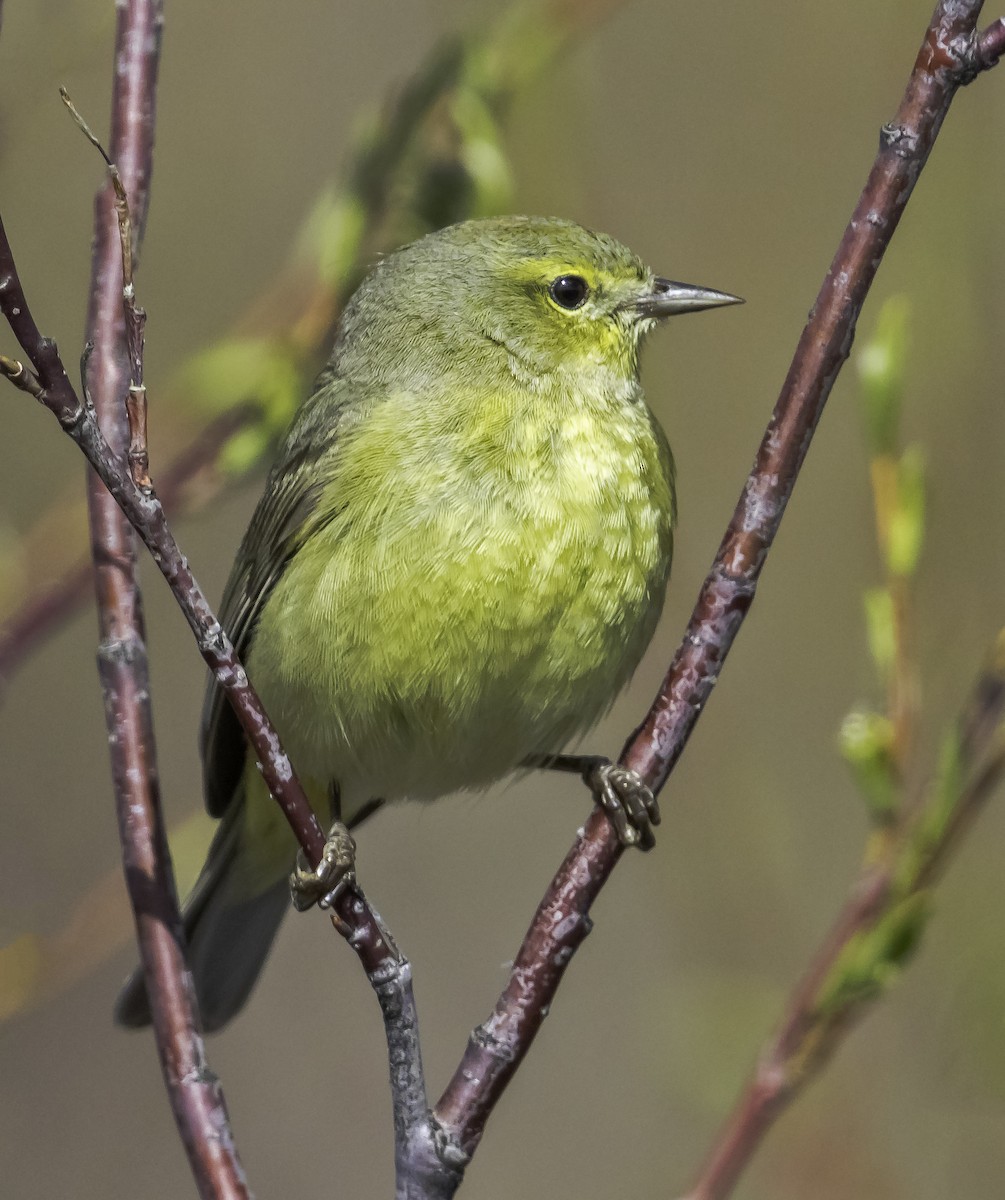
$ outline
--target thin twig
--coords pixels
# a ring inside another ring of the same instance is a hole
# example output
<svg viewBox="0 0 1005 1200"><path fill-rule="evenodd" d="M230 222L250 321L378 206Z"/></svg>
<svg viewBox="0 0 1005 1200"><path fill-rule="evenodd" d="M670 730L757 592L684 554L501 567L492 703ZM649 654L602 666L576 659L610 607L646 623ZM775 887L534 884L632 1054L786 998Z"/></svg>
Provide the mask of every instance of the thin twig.
<svg viewBox="0 0 1005 1200"><path fill-rule="evenodd" d="M976 54L980 70L986 70L996 65L1001 57L1005 54L1005 17L998 19L982 32L979 38Z"/></svg>
<svg viewBox="0 0 1005 1200"><path fill-rule="evenodd" d="M761 1053L757 1069L716 1138L714 1146L686 1200L725 1200L779 1114L821 1069L856 1022L883 993L884 976L890 978L896 961L882 957L888 947L881 942L876 959L866 956L841 978L841 960L886 918L894 918L935 882L962 834L1001 779L1005 762L1005 633L1003 629L957 723L955 767L961 780L948 812L940 813L937 837L926 837L928 813L941 802L937 790L946 783L936 779L919 799L880 863L865 868L846 904L791 997L781 1027ZM917 908L897 930L897 940L916 931L911 921L924 919Z"/></svg>
<svg viewBox="0 0 1005 1200"><path fill-rule="evenodd" d="M135 535L116 504L93 474L88 475L88 490L100 633L98 664L104 697L124 870L152 1004L157 1047L173 1113L201 1196L218 1200L250 1196L234 1145L222 1089L207 1064L182 949L181 924L161 811L141 600L135 576ZM112 150L121 163L126 185L102 149L112 177L130 245L124 260L109 227L110 207L106 188L97 194L88 337L96 352L84 358L95 410L90 419L102 422L112 447L120 444L123 382L121 274L127 272L132 286L132 234L125 199L127 185L137 198L136 247L141 243L152 164L155 102L163 13L160 0L134 0L118 9L112 108ZM78 122L95 144L96 140L78 116Z"/></svg>
<svg viewBox="0 0 1005 1200"><path fill-rule="evenodd" d="M261 766L263 777L312 865L321 861L325 839L287 756L229 640L209 606L169 528L155 489L138 488L124 460L112 451L97 422L88 394L78 399L52 341L41 336L28 306L3 223L0 217L0 309L36 373L42 389L30 389L72 437L152 555L194 633L202 655L230 701ZM424 1096L409 969L358 887L346 886L335 905L336 927L358 956L380 999L392 1058L392 1083L404 1089L395 1096L396 1112L405 1114L404 1133L412 1135L417 1094ZM139 711L149 684L137 665L146 661L141 639L129 636L104 642L100 658L103 681L118 693L115 702L109 702L110 721L116 733ZM161 843L140 861L127 861L127 880L143 892L143 914L154 926L172 931L165 949L176 954L180 933L174 896L167 911L162 905L170 885L166 845L160 828L153 831ZM173 1013L192 1003L187 977L144 955L164 977L150 993L156 1027L159 1008ZM116 761L116 779L120 784L153 780L150 730L143 726L136 737L137 758ZM218 1091L218 1084L206 1084L204 1063L196 1062L184 1082ZM224 1125L217 1125L218 1153L230 1154L230 1139ZM243 1191L206 1191L204 1195L245 1195ZM178 1075L174 1059L169 1065L171 1084ZM12 359L11 375L21 377ZM207 1177L195 1171L201 1187ZM403 1069L405 1057L412 1054L414 1059ZM222 1108L216 1108L217 1122L223 1119Z"/></svg>
<svg viewBox="0 0 1005 1200"><path fill-rule="evenodd" d="M708 694L695 670L700 667L715 677L751 599L755 583L828 390L849 346L855 315L956 87L963 80L965 53L953 39L966 28L940 11L926 61L913 76L916 125L905 119L889 130L868 190L869 202L856 219L880 230L876 238L852 222L808 328L757 463L692 621L688 639L668 677L662 704L626 751L627 764L641 766L653 784L661 784L679 754L697 713L685 710ZM487 1116L533 1039L571 953L590 927L586 911L621 853L606 818L595 812L553 883L493 1016L485 1026L492 1044L486 1057L468 1054L436 1110L423 1150L431 1144L445 1167L450 1159L462 1164L480 1139ZM0 224L0 304L43 385L42 399L82 448L145 541L183 607L205 657L225 687L274 789L316 863L321 833L312 819L303 829L304 810L288 764L233 653L171 537L155 494L143 495L106 444L87 409L74 395L51 343L42 339L28 312ZM373 944L365 950L376 966L391 953L376 921ZM361 900L346 892L337 909L349 925ZM979 6L955 4L954 12L975 12ZM428 1194L448 1195L457 1182L451 1177L446 1188ZM984 64L970 60L967 70L980 70ZM423 1182L410 1194L427 1195ZM485 1078L474 1076L484 1064Z"/></svg>
<svg viewBox="0 0 1005 1200"><path fill-rule="evenodd" d="M11 359L6 356L0 355L0 373L16 387L37 399L41 399L42 389L41 384L34 372L18 360Z"/></svg>
<svg viewBox="0 0 1005 1200"><path fill-rule="evenodd" d="M92 563L89 557L68 565L54 581L32 593L0 629L0 702L3 688L23 661L50 632L71 616L89 593L92 577ZM215 466L221 449L234 434L252 419L253 406L246 405L224 412L205 428L197 441L159 475L158 494L167 513L173 517L191 512L193 494L199 487L202 477ZM209 491L218 490L214 484Z"/></svg>
<svg viewBox="0 0 1005 1200"><path fill-rule="evenodd" d="M147 313L135 303L134 258L139 245L134 245L134 237L138 236L131 219L127 192L117 166L72 101L66 89L61 86L59 95L79 128L105 161L114 194L114 206L119 234L122 284L121 301L125 327L124 334L129 370L129 381L125 404L129 435L127 457L134 482L143 490L151 488L147 440L147 416L146 391L143 380L144 368L144 332Z"/></svg>

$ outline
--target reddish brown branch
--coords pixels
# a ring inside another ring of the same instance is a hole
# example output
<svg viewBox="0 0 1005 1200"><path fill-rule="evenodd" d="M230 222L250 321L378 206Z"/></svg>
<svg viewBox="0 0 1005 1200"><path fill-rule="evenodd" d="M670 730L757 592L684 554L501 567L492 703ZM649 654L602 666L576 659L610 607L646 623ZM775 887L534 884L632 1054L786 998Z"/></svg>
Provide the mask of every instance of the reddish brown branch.
<svg viewBox="0 0 1005 1200"><path fill-rule="evenodd" d="M979 37L976 53L978 70L985 70L995 66L1005 53L1005 16L992 23Z"/></svg>
<svg viewBox="0 0 1005 1200"><path fill-rule="evenodd" d="M762 1053L756 1071L716 1138L716 1142L695 1186L685 1200L720 1200L729 1195L762 1140L794 1096L801 1079L791 1062L813 1024L815 1002L823 983L841 952L856 933L867 926L881 909L890 887L889 872L874 872L863 877L815 956L807 972L794 991L779 1031Z"/></svg>
<svg viewBox="0 0 1005 1200"><path fill-rule="evenodd" d="M958 87L991 64L974 32L981 3L946 0L937 7L896 117L882 131L879 153L808 320L743 492L696 604L685 635L649 714L627 743L620 758L658 790L664 785L717 681L727 655L754 598L757 583L826 400L851 346L858 314ZM491 1019L476 1031L435 1112L468 1152L480 1141L486 1119L529 1048L554 995L568 958L589 927L587 911L619 858L616 835L607 820L595 812L568 855L534 919ZM555 935L556 923L571 934L567 947Z"/></svg>
<svg viewBox="0 0 1005 1200"><path fill-rule="evenodd" d="M486 1121L535 1038L571 958L593 926L587 912L624 850L602 811L595 809L558 871L541 902L509 974L508 982L489 1019L473 1031L461 1062L435 1108L433 1116L469 1158L473 1154L483 1134Z"/></svg>
<svg viewBox="0 0 1005 1200"><path fill-rule="evenodd" d="M834 377L848 352L858 310L958 84L986 66L998 43L996 36L976 41L972 23L980 5L948 2L939 8L896 122L885 129L879 158L808 324L751 475L692 618L686 638L650 716L626 748L623 759L661 787L679 755L753 597L757 579ZM570 957L590 927L587 912L621 853L607 819L594 813L541 904L493 1016L477 1031L431 1122L421 1120L421 1090L413 1085L403 1119L412 1123L415 1139L398 1139L415 1158L416 1168L399 1176L417 1183L411 1195L450 1195L494 1105L533 1040ZM77 400L51 343L42 338L31 320L0 225L0 305L39 376L43 400L80 445L158 562L198 639L203 654L230 697L271 785L313 863L319 859L322 837L277 740L231 648L172 539L157 497L140 489L95 426L87 406ZM346 893L337 907L345 932L362 953L372 983L385 970L402 964L358 894ZM112 667L135 651L126 638L121 653L112 641L106 656ZM397 1000L385 1004L385 1019L398 1030L408 1023L393 1013ZM137 761L133 767L150 775L150 766ZM396 997L410 994L402 983Z"/></svg>
<svg viewBox="0 0 1005 1200"><path fill-rule="evenodd" d="M847 1033L882 993L879 985L852 987L840 1002L827 1003L825 990L843 954L889 911L889 904L918 894L934 882L960 838L1001 779L1005 758L1002 736L1005 719L1005 633L975 685L957 725L957 748L960 785L936 838L930 842L919 835L926 819L927 805L941 801L931 793L941 785L937 780L910 810L882 862L864 871L840 915L814 956L811 966L792 994L779 1030L763 1049L757 1069L716 1138L710 1154L686 1200L725 1200L778 1116L835 1051Z"/></svg>
<svg viewBox="0 0 1005 1200"><path fill-rule="evenodd" d="M749 477L656 702L624 750L625 761L659 786L666 781L717 681L728 651L752 602L761 571L824 406L839 371L849 353L861 307L958 87L981 68L975 52L974 25L981 3L945 2L937 8L894 121L882 128L879 152L805 327Z"/></svg>
<svg viewBox="0 0 1005 1200"><path fill-rule="evenodd" d="M180 925L163 833L158 816L145 654L136 590L127 587L123 602L134 625L123 622L119 594L100 590L119 572L130 582L132 547L128 539L115 544L102 528L95 542L101 563L113 569L98 581L102 611L114 617L116 636L105 636L99 657L113 742L123 739L124 751L115 746L114 775L119 786L127 878L136 895L142 933L157 929L149 944L140 943L149 980L152 976L151 1005L172 1100L202 1194L240 1197L247 1194L228 1131L218 1085L208 1082L200 1039L195 1034L190 979L179 964ZM32 366L0 359L0 371L46 406L82 450L108 492L147 546L196 636L201 653L227 695L261 765L263 776L313 866L320 862L325 840L291 765L235 653L169 530L163 508L153 488L139 487L125 460L112 450L95 417L89 390L81 403L71 385L53 342L41 335L29 309L4 226L0 218L0 309ZM415 1114L427 1115L409 970L358 887L346 887L336 905L336 926L357 953L382 1005L391 1059L396 1121L403 1146L423 1124ZM99 315L95 330L121 336L121 312L109 297L105 327ZM121 396L127 377L120 360L109 373ZM127 440L120 406L117 437L121 446ZM122 795L137 799L136 806L122 806ZM209 1128L212 1140L204 1144L198 1134ZM90 357L90 365L104 360L99 351ZM98 249L112 254L107 240Z"/></svg>
<svg viewBox="0 0 1005 1200"><path fill-rule="evenodd" d="M181 925L161 811L141 602L135 576L135 535L116 504L92 473L88 485L92 548L101 638L98 660L105 705L124 870L151 999L157 1045L172 1110L201 1195L207 1198L242 1198L249 1194L230 1131L222 1089L206 1063L191 984L183 957ZM115 450L123 445L122 402L130 380L129 364L123 360L123 279L132 287L132 237L124 189L134 196L136 248L142 239L152 163L156 85L163 14L161 0L134 0L119 8L112 106L112 151L121 167L112 170L120 213L117 219L107 187L99 192L95 205L95 236L87 339L95 352L84 357L97 418ZM128 247L123 260L115 232L125 224Z"/></svg>

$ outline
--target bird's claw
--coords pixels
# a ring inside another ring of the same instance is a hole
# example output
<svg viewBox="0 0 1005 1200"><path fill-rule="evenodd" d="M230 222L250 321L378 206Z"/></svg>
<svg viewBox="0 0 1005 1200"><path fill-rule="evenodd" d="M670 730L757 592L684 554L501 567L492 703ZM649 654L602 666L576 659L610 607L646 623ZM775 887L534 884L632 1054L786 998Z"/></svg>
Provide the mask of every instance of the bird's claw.
<svg viewBox="0 0 1005 1200"><path fill-rule="evenodd" d="M298 852L296 866L288 879L293 903L297 911L305 911L316 904L323 909L331 908L343 891L355 882L355 842L345 825L337 821L329 831L321 860L315 870L308 865L302 850Z"/></svg>
<svg viewBox="0 0 1005 1200"><path fill-rule="evenodd" d="M652 790L634 770L604 759L597 759L584 772L583 778L593 792L597 803L608 816L622 844L649 851L655 844L654 828L661 820L658 803Z"/></svg>

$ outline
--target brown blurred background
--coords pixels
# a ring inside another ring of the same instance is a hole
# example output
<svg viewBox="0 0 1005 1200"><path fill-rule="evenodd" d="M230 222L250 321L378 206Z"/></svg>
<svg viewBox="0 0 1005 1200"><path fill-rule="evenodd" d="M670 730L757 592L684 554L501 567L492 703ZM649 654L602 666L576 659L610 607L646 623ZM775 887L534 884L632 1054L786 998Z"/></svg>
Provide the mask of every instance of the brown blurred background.
<svg viewBox="0 0 1005 1200"><path fill-rule="evenodd" d="M664 796L664 823L655 853L628 856L595 909L596 928L572 967L542 1036L493 1119L465 1186L470 1197L674 1196L683 1191L799 972L846 895L867 830L862 805L835 750L836 727L851 704L879 699L862 632L861 595L878 570L853 371L837 385L748 621L713 700ZM613 753L654 692L738 493L804 319L913 61L932 1L681 5L642 0L617 8L517 98L508 126L518 211L569 216L618 236L666 275L743 294L746 308L675 323L648 350L644 383L678 453L681 527L667 616L636 682L591 743ZM210 5L181 0L168 6L151 217L139 285L148 314L153 477L157 474L158 386L186 356L221 335L281 263L316 193L338 172L357 112L378 103L447 32L487 22L494 5L451 2ZM955 859L919 959L769 1140L736 1194L749 1200L993 1200L1005 1172L1005 991L1001 867L1005 817L999 801ZM867 332L884 295L908 292L915 316L904 435L927 447L932 505L918 607L927 737L951 718L1005 609L1005 422L1000 365L1005 311L1005 67L959 96L862 318ZM317 917L290 919L249 1010L208 1048L225 1086L240 1150L256 1194L387 1197L392 1187L389 1099L379 1014L354 959ZM588 804L575 781L529 779L490 795L380 814L360 832L361 880L414 963L430 1088L437 1095L473 1026L488 1013L529 917ZM111 1000L134 955L122 948L58 997L0 1024L0 1190L9 1197L164 1198L194 1194L165 1101L151 1038L112 1029ZM62 629L11 683L0 710L0 946L26 934L56 935L116 864L117 850L90 611ZM7 0L0 52L0 161L3 214L38 321L74 363L82 336L97 160L61 109L56 88L63 83L100 131L107 127L113 4ZM161 771L172 822L200 805L195 739L204 670L166 588L145 570ZM78 453L36 405L6 390L0 534L8 543L82 466ZM257 491L252 485L177 530L203 584L217 598ZM82 958L106 935L87 919L65 953Z"/></svg>

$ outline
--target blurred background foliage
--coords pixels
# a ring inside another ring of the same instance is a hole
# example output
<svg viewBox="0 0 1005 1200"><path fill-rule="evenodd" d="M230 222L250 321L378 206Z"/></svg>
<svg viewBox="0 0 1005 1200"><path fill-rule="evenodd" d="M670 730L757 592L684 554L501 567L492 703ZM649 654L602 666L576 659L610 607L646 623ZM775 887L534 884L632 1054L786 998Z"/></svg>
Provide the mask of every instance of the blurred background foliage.
<svg viewBox="0 0 1005 1200"><path fill-rule="evenodd" d="M622 3L524 5L511 17L490 3L219 5L168 6L152 206L138 288L149 315L147 364L153 477L231 401L252 403L200 480L177 532L210 595L218 595L260 484L261 457L304 389L339 298L381 246L463 212L505 210L569 216L620 237L662 273L745 295L744 310L672 324L647 350L644 383L677 451L682 519L669 604L653 651L591 745L613 753L654 692L731 510L807 311L904 83L930 12L930 0L832 6ZM659 848L627 859L596 908L596 929L574 965L542 1037L493 1120L465 1186L473 1196L675 1195L684 1189L799 974L855 878L872 822L837 748L844 714L887 711L874 663L892 560L877 553L870 474L882 427L863 432L854 371L837 385L749 618L715 697L666 793ZM192 1190L164 1101L151 1039L111 1029L110 1001L131 961L95 672L93 615L82 611L6 682L0 710L0 1127L0 1173L12 1195L176 1197ZM959 96L862 319L872 329L885 296L910 297L910 349L902 357L901 437L925 458L925 548L913 584L913 639L920 679L910 772L923 779L1005 612L1005 409L999 363L1004 312L1005 78L998 69ZM920 956L767 1143L737 1192L748 1200L998 1198L1005 1166L1005 963L1000 932L1002 805L992 805L942 883ZM389 1194L389 1108L379 1016L355 962L316 919L290 920L249 1011L210 1046L255 1191L270 1196L319 1187L363 1198ZM529 779L486 796L379 814L359 834L363 883L413 960L431 1090L447 1079L470 1027L486 1015L536 902L586 806L576 781ZM0 161L5 219L37 319L73 363L82 337L97 159L65 115L55 90L62 82L98 131L107 117L113 24L112 4L7 0L0 50ZM79 455L42 411L11 390L3 399L7 451L0 477L0 616L78 547ZM186 831L178 873L194 868L202 828L195 737L204 674L188 633L158 578L144 571L163 781L172 824ZM897 474L907 508L920 494L913 458ZM871 638L860 615L869 588Z"/></svg>

